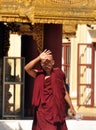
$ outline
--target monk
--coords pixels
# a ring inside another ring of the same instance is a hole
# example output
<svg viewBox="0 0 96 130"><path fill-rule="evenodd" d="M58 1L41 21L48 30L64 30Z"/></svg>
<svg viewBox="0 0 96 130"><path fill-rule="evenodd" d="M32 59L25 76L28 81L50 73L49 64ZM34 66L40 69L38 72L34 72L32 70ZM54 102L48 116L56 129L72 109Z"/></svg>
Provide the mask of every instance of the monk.
<svg viewBox="0 0 96 130"><path fill-rule="evenodd" d="M69 109L70 113L74 116L76 113L71 101L70 97L65 87L65 75L61 69L59 68L54 68L54 66L55 62L53 58L52 53L50 50L45 49L41 54L27 64L24 68L27 73L32 77L35 78L34 89L33 91L32 104L34 106L35 110L35 117L33 121L32 130L68 130L66 123L66 101L69 105ZM40 70L34 69L36 64L36 63L41 62L41 65L42 69Z"/></svg>

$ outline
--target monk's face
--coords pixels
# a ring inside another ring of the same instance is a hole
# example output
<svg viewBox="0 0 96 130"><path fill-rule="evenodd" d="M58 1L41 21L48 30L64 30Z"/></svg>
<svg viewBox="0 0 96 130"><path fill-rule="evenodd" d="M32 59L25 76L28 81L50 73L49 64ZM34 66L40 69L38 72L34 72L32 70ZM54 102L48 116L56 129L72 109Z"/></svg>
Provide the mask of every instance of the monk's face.
<svg viewBox="0 0 96 130"><path fill-rule="evenodd" d="M49 55L45 58L47 59L42 59L41 61L41 65L44 70L47 71L51 71L53 67L54 63L54 61L52 55Z"/></svg>

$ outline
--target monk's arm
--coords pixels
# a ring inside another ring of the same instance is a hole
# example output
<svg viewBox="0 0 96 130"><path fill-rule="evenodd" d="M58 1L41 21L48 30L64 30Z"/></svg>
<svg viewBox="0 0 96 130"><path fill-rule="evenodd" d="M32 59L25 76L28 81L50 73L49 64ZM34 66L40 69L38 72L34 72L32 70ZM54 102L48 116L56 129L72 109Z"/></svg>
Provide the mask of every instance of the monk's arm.
<svg viewBox="0 0 96 130"><path fill-rule="evenodd" d="M74 115L76 114L75 110L72 103L71 99L65 87L64 86L65 90L65 97L64 97L70 108L69 108L71 113Z"/></svg>
<svg viewBox="0 0 96 130"><path fill-rule="evenodd" d="M38 57L37 57L31 61L26 65L25 66L24 68L27 73L34 78L36 77L36 70L34 69L33 68L37 62L39 62L41 58L40 57L39 55Z"/></svg>

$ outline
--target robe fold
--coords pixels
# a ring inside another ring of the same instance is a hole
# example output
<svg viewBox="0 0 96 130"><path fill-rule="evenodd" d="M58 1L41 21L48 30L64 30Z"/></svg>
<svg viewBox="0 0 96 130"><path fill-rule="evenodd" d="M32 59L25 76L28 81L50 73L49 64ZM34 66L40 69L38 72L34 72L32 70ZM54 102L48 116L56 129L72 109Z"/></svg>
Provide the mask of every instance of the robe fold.
<svg viewBox="0 0 96 130"><path fill-rule="evenodd" d="M34 87L33 95L32 100L32 104L36 109L36 117L33 125L33 129L31 130L63 130L67 130L66 124L65 121L66 114L65 111L66 104L64 99L65 93L64 84L65 76L63 72L58 68L54 69L53 70L51 76L45 80L45 76L43 71L38 72L38 74L35 80Z"/></svg>

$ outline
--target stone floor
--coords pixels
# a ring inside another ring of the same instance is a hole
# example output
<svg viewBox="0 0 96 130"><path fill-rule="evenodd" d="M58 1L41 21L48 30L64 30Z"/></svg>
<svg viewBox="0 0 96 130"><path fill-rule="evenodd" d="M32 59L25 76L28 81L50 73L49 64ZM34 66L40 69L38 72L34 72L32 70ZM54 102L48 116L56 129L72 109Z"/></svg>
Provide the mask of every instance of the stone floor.
<svg viewBox="0 0 96 130"><path fill-rule="evenodd" d="M0 130L31 130L32 126L32 122L34 121L31 120L0 120ZM91 121L93 120L69 120L69 119L65 122L67 122L68 130L96 130L96 121L95 120Z"/></svg>

